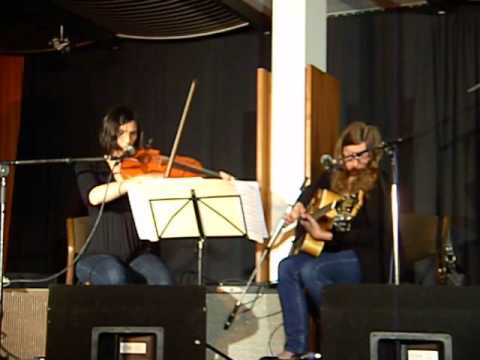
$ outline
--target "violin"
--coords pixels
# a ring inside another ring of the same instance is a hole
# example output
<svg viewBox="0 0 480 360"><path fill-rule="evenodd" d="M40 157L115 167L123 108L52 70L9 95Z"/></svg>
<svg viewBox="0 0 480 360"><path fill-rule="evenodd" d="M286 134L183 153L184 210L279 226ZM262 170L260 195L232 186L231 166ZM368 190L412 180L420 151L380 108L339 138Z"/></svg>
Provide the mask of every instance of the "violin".
<svg viewBox="0 0 480 360"><path fill-rule="evenodd" d="M158 149L150 148L139 148L132 157L128 157L122 160L120 172L123 178L126 179L141 175L150 174L165 174L169 160L169 157L162 155ZM216 177L220 177L220 173L203 168L201 162L191 157L177 155L174 160L172 169L170 173L169 177L179 178L184 177L195 177L203 175Z"/></svg>
<svg viewBox="0 0 480 360"><path fill-rule="evenodd" d="M214 177L223 178L224 176L218 172L203 168L202 164L197 160L190 157L176 155L179 142L193 94L196 86L197 81L193 80L190 87L186 102L178 128L173 146L169 157L160 154L160 150L149 148L145 148L139 149L133 157L129 157L124 159L121 164L121 175L126 179L136 176L146 174L161 174L165 177L193 177L201 175L201 174Z"/></svg>

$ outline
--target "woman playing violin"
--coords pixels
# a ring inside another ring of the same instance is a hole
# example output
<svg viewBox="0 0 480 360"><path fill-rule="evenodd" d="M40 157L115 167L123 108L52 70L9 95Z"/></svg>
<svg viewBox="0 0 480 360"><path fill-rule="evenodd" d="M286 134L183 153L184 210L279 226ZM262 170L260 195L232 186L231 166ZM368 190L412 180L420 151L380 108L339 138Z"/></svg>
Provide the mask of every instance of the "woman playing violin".
<svg viewBox="0 0 480 360"><path fill-rule="evenodd" d="M317 257L303 252L287 257L280 262L278 273L278 290L281 301L286 339L285 350L274 359L293 359L308 351L309 308L307 304L311 299L318 308L322 301L322 289L327 285L339 283L381 282L386 280L386 263L384 253L385 236L389 236L390 232L386 228L388 212L386 212L384 190L380 179L379 162L381 153L374 148L382 142L378 129L360 122L353 122L343 132L337 141L334 156L342 166L329 173L325 173L312 185L306 189L285 219L287 224L299 220L299 228L306 232L306 236L324 242L323 252ZM319 197L326 188L340 195L354 194L361 190L365 195L363 205L351 222L350 231L341 231L334 226L327 229L321 226L306 210L308 205L315 197Z"/></svg>
<svg viewBox="0 0 480 360"><path fill-rule="evenodd" d="M147 178L163 175L158 173L137 176L125 179L120 172L121 162L113 159L119 159L131 148L136 146L139 138L140 127L132 110L123 106L116 106L104 117L99 135L100 145L110 157L106 162L91 164L81 164L76 166L77 182L83 202L87 207L91 218L95 219L99 211L100 205L105 202L104 212L98 227L86 251L81 257L76 267L76 275L80 282L96 285L106 285L136 283L143 283L159 285L165 285L172 284L172 278L169 271L159 256L154 253L149 247L150 243L139 239L136 230L128 199L126 195L130 186L143 181Z"/></svg>

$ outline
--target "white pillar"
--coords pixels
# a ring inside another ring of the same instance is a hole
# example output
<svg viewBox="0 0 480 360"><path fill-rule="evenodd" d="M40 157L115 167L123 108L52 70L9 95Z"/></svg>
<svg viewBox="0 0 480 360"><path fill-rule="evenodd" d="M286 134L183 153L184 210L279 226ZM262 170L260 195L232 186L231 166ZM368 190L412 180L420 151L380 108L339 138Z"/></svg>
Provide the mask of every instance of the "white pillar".
<svg viewBox="0 0 480 360"><path fill-rule="evenodd" d="M271 176L272 210L271 217L274 223L278 222L288 206L298 197L298 190L304 179L305 173L305 70L307 64L312 64L325 71L326 67L326 0L273 0L272 13L272 118L271 151ZM274 252L270 257L270 281L276 281L276 268L278 261Z"/></svg>

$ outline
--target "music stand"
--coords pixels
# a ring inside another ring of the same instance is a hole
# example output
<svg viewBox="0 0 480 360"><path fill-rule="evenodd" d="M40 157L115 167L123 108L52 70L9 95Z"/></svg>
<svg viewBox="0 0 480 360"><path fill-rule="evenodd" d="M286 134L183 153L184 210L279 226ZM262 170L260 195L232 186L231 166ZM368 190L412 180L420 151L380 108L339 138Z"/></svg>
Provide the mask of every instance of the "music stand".
<svg viewBox="0 0 480 360"><path fill-rule="evenodd" d="M207 237L246 237L245 222L241 200L239 195L210 196L202 197L197 196L195 189L191 189L191 196L186 198L159 198L150 200L150 205L152 214L159 239L172 238L197 238L197 263L198 285L202 285L203 273L203 247ZM222 212L229 213L235 217L226 217ZM166 210L171 212L171 216L165 217ZM239 223L243 220L243 224ZM167 219L168 221L161 221Z"/></svg>
<svg viewBox="0 0 480 360"><path fill-rule="evenodd" d="M157 241L166 239L197 238L197 257L198 285L202 285L203 267L203 247L207 238L220 238L243 237L247 236L247 224L242 199L231 182L217 179L185 178L181 179L163 179L143 184L138 188L129 190L129 198L140 238L152 241Z"/></svg>

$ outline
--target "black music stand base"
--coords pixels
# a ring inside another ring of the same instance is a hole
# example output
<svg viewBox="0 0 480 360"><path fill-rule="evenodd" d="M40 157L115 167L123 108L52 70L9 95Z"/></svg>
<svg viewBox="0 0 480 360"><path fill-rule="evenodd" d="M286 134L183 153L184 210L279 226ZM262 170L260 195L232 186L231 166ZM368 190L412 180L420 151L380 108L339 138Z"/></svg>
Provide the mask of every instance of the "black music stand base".
<svg viewBox="0 0 480 360"><path fill-rule="evenodd" d="M227 360L234 360L234 359L225 354L211 345L207 343L205 343L206 348L210 350L223 358Z"/></svg>

